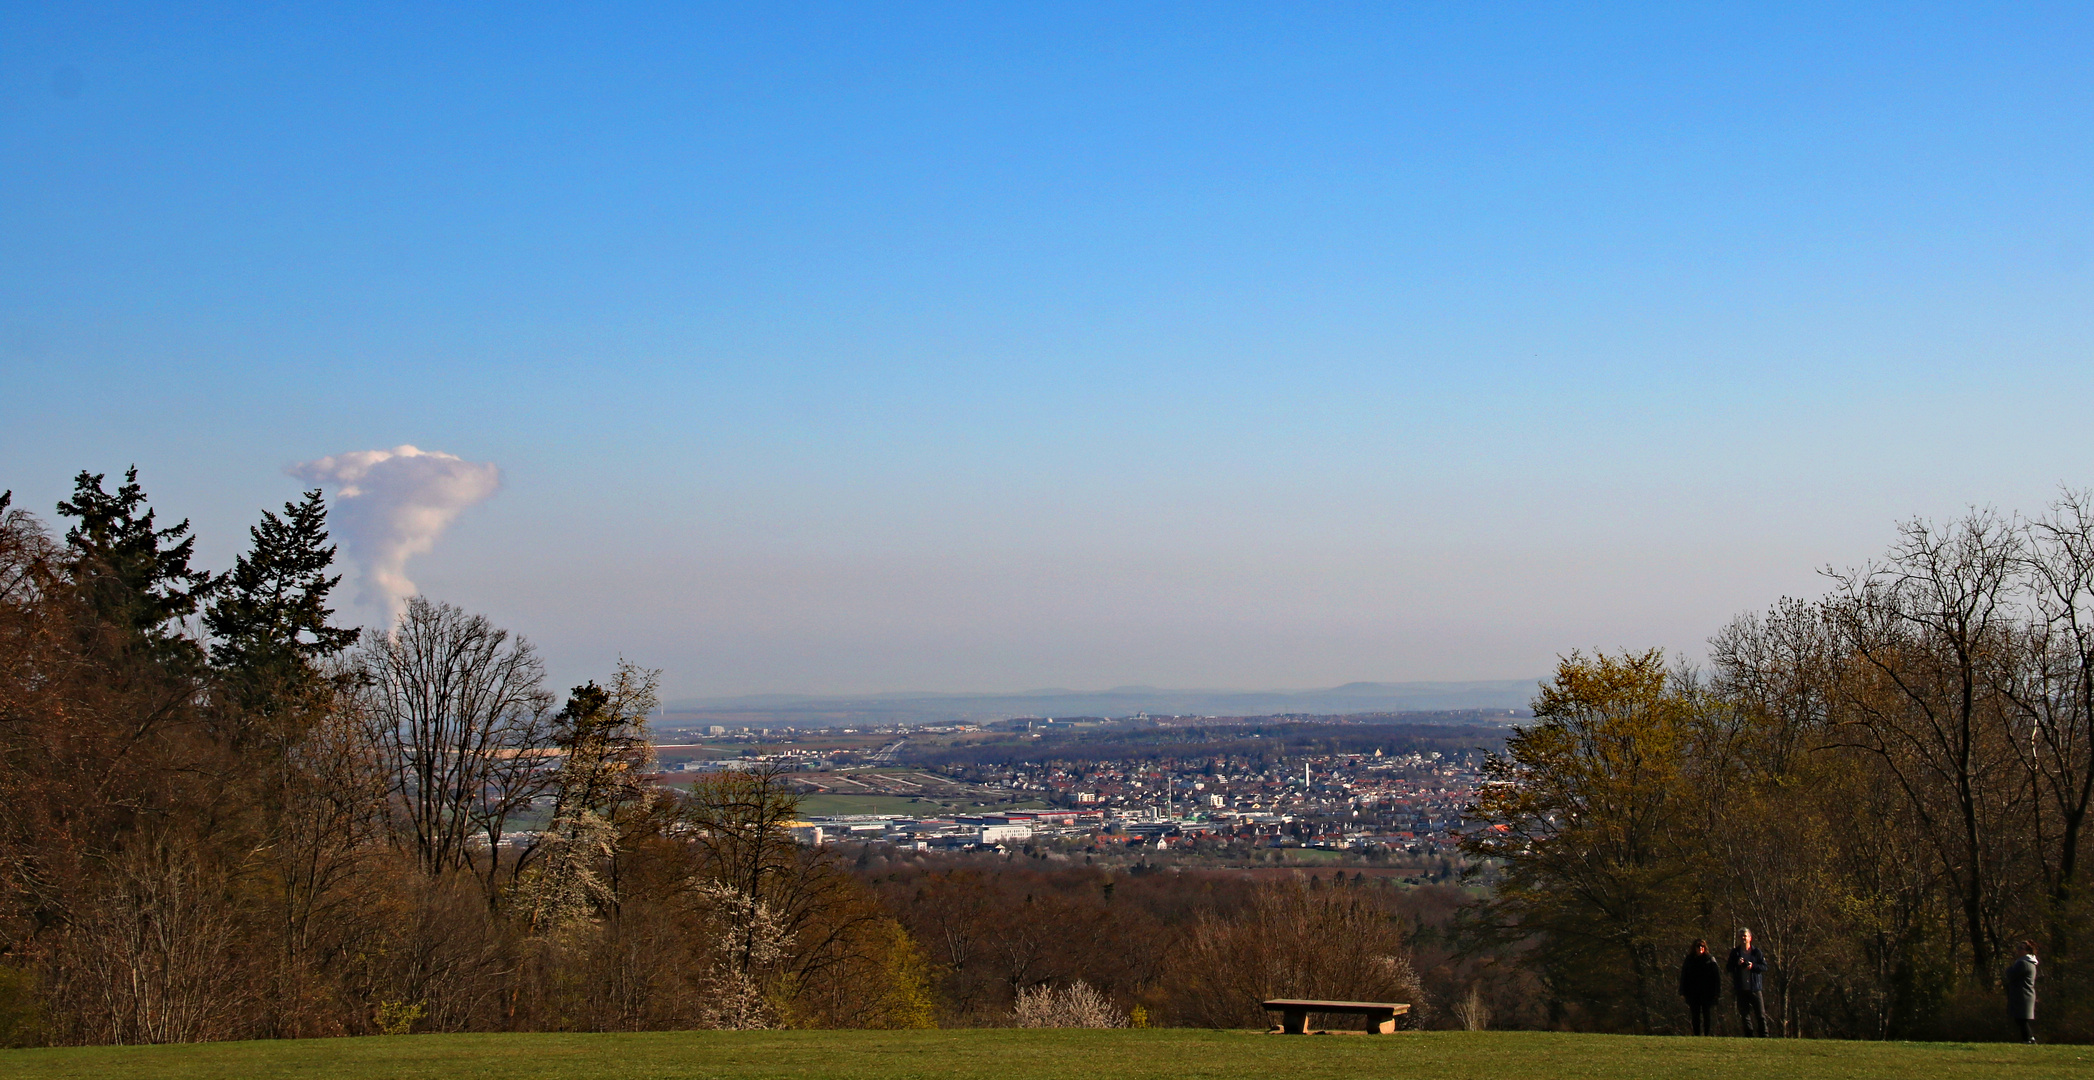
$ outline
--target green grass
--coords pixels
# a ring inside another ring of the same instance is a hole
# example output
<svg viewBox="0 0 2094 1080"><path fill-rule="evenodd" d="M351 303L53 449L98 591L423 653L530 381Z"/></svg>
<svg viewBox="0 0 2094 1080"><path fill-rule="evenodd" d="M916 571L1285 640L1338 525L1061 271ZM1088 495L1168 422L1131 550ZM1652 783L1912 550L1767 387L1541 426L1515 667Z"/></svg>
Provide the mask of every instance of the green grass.
<svg viewBox="0 0 2094 1080"><path fill-rule="evenodd" d="M1295 866L1327 866L1348 861L1364 863L1364 857L1354 854L1335 850L1307 848L1280 849L1284 860L1284 865Z"/></svg>
<svg viewBox="0 0 2094 1080"><path fill-rule="evenodd" d="M802 816L817 816L871 814L910 815L935 815L945 812L949 802L918 797L893 795L827 794L812 794L801 796L799 811Z"/></svg>
<svg viewBox="0 0 2094 1080"><path fill-rule="evenodd" d="M763 1080L806 1078L1034 1080L1228 1078L1267 1080L1362 1080L1368 1078L1451 1080L1631 1080L1742 1078L1757 1080L1858 1080L1862 1078L2007 1080L2094 1076L2094 1047L1663 1038L1526 1033L1407 1033L1391 1036L1296 1037L1183 1029L1146 1031L690 1032L625 1035L435 1035L149 1047L103 1047L0 1051L0 1076L90 1080L277 1080L600 1080Z"/></svg>

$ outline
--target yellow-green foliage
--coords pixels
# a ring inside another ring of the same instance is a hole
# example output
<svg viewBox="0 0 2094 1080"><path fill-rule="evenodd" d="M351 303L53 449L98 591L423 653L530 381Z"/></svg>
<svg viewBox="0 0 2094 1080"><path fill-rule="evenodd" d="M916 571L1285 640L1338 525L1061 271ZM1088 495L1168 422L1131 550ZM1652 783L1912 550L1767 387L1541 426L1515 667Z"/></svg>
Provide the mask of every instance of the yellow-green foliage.
<svg viewBox="0 0 2094 1080"><path fill-rule="evenodd" d="M1669 677L1661 651L1640 654L1568 656L1534 703L1535 720L1512 735L1476 805L1475 817L1496 827L1471 839L1470 851L1501 862L1505 869L1494 906L1504 922L1540 936L1540 957L1559 991L1572 1000L1611 1006L1615 1013L1579 1018L1581 1023L1652 1028L1653 1014L1670 1005L1678 953L1696 936L1697 894L1693 872L1704 857L1696 792L1706 790L1709 778L1692 775L1693 756L1685 752L1709 718L1707 702Z"/></svg>
<svg viewBox="0 0 2094 1080"><path fill-rule="evenodd" d="M880 1002L878 1018L868 1027L899 1029L936 1029L937 1006L933 992L934 972L931 964L915 941L898 922L889 922L885 971L888 987Z"/></svg>
<svg viewBox="0 0 2094 1080"><path fill-rule="evenodd" d="M42 1012L34 972L0 965L0 1047L32 1046L39 1041L42 1034Z"/></svg>
<svg viewBox="0 0 2094 1080"><path fill-rule="evenodd" d="M374 1019L379 1032L384 1035L404 1035L410 1032L414 1024L425 1016L425 1007L421 1002L411 1003L397 1001L380 1001L376 1007Z"/></svg>

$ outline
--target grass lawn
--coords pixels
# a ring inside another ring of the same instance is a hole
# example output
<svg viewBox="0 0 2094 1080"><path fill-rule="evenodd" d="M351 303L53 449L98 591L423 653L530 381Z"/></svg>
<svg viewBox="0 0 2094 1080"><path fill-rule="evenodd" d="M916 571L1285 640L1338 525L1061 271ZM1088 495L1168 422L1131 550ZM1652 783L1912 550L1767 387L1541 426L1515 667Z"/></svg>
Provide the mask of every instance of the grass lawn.
<svg viewBox="0 0 2094 1080"><path fill-rule="evenodd" d="M801 796L799 810L800 816L851 815L855 814L920 815L933 816L946 812L948 801L899 795L839 794L811 794Z"/></svg>
<svg viewBox="0 0 2094 1080"><path fill-rule="evenodd" d="M980 1078L984 1080L1164 1080L1168 1078L1502 1080L1557 1078L1816 1080L1820 1078L1979 1078L2094 1077L2094 1047L1665 1038L1508 1032L1301 1037L1180 1029L1139 1031L689 1032L624 1035L431 1035L175 1046L0 1050L0 1076L97 1080L451 1079L466 1080L653 1080L775 1078Z"/></svg>

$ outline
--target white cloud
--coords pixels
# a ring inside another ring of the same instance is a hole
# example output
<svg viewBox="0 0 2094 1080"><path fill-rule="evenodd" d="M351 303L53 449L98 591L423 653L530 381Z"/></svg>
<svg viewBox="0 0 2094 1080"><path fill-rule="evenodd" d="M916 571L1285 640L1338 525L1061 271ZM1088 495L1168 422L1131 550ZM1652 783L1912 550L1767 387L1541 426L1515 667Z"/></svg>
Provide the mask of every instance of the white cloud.
<svg viewBox="0 0 2094 1080"><path fill-rule="evenodd" d="M290 474L331 489L330 528L359 569L366 602L387 608L389 617L395 619L418 588L404 573L408 558L431 551L437 539L461 511L492 496L500 488L500 470L492 463L470 463L456 456L405 445L388 450L362 451L335 455L290 467Z"/></svg>

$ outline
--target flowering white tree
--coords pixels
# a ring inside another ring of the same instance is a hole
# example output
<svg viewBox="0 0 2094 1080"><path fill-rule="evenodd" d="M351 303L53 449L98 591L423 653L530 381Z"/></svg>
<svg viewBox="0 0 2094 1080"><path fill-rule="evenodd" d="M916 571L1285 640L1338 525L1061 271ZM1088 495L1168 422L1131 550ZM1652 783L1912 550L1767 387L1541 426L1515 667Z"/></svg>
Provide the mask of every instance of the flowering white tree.
<svg viewBox="0 0 2094 1080"><path fill-rule="evenodd" d="M701 981L707 990L698 1018L702 1026L727 1030L757 1030L781 1026L777 1010L764 990L763 977L786 958L793 936L784 929L778 917L763 901L722 881L698 882L694 888L712 912L722 931L712 964Z"/></svg>
<svg viewBox="0 0 2094 1080"><path fill-rule="evenodd" d="M1082 980L1077 980L1061 988L1044 985L1022 989L1017 996L1013 1016L1016 1026L1024 1028L1119 1028L1128 1026L1128 1019L1114 1008L1109 998Z"/></svg>
<svg viewBox="0 0 2094 1080"><path fill-rule="evenodd" d="M646 735L646 718L656 708L659 673L622 662L607 688L592 683L576 688L557 720L556 738L564 756L551 781L557 796L552 819L539 840L543 856L537 873L523 882L518 891L533 927L544 931L574 921L610 903L613 898L597 869L614 854L618 829L613 818L620 807L645 801L652 795L638 777L652 761L653 751Z"/></svg>

